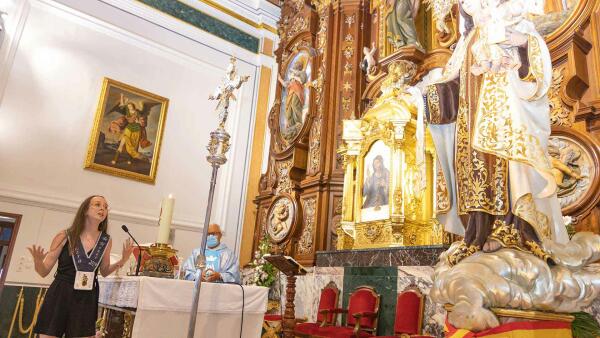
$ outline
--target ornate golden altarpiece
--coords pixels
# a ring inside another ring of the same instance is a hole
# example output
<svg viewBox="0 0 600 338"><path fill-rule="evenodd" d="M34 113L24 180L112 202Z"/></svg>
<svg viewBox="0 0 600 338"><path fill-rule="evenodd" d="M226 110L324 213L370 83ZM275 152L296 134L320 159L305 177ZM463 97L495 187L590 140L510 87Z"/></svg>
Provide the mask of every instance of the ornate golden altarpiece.
<svg viewBox="0 0 600 338"><path fill-rule="evenodd" d="M339 230L343 222L343 190L345 174L343 144L343 120L361 119L367 113L379 96L390 65L399 60L413 61L418 68L414 83L431 71L444 66L458 37L457 8L443 22L449 29L442 34L435 28L443 26L434 20L426 4L421 5L414 20L420 47L390 44L386 20L395 1L370 0L286 0L282 2L279 26L280 43L276 52L280 79L276 94L276 101L269 114L269 126L271 133L268 170L260 179L255 228L254 249L267 231L276 250L291 255L303 264L313 264L317 251L334 250L337 246ZM594 75L600 73L600 2L591 0L547 1L547 10L553 13L554 19L539 23L550 49L555 70L550 96L554 129L553 152L556 159L556 178L562 190L561 201L564 213L573 217L574 229L600 232L599 156L600 120L600 77ZM365 47L378 49L372 54L376 64L367 64L366 71L361 70Z"/></svg>
<svg viewBox="0 0 600 338"><path fill-rule="evenodd" d="M338 152L343 156L345 170L341 227L337 228L337 249L355 249L418 245L443 244L443 231L441 226L435 219L433 210L435 194L435 149L430 137L425 138L421 147L417 146L416 126L417 116L417 108L406 88L416 75L416 64L405 60L392 63L388 69L388 74L381 86L383 92L360 119L343 120L343 143ZM389 166L389 175L383 175L386 179L375 180L375 163L380 163L380 170L386 170L384 162ZM424 154L425 177L421 180L421 173L417 164L417 153L420 149ZM376 190L385 191L385 198ZM372 187L380 182L377 188Z"/></svg>

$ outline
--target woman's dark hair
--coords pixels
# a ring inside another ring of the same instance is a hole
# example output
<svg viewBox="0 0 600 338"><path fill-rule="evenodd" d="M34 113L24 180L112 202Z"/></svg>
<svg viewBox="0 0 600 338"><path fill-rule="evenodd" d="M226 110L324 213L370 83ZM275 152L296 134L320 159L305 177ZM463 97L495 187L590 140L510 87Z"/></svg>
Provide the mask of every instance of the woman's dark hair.
<svg viewBox="0 0 600 338"><path fill-rule="evenodd" d="M85 224L86 214L90 206L91 200L95 197L100 197L104 199L104 197L99 195L92 195L85 199L81 204L78 209L71 226L67 230L68 239L69 243L69 253L72 254L81 241L80 236L83 230ZM102 232L106 232L108 223L108 214L105 219L98 225L98 230Z"/></svg>

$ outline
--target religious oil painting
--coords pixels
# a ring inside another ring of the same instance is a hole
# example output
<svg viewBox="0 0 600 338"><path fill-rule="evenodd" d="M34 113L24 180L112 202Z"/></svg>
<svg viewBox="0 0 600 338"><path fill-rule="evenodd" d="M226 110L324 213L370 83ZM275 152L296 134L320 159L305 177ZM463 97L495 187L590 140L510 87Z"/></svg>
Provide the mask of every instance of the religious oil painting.
<svg viewBox="0 0 600 338"><path fill-rule="evenodd" d="M290 142L299 134L302 128L309 109L310 95L309 85L311 77L311 72L312 68L310 55L308 51L301 50L291 58L285 73L285 78L278 77L282 87L282 103L279 117L280 129L280 133L285 141Z"/></svg>
<svg viewBox="0 0 600 338"><path fill-rule="evenodd" d="M169 100L163 97L105 77L103 84L88 150L85 168L149 183L154 183L158 164L160 147Z"/></svg>
<svg viewBox="0 0 600 338"><path fill-rule="evenodd" d="M363 169L361 219L362 222L386 219L389 217L389 194L390 172L390 149L382 140L375 141L364 158Z"/></svg>
<svg viewBox="0 0 600 338"><path fill-rule="evenodd" d="M282 241L287 237L291 230L296 216L295 213L295 207L291 199L286 196L282 196L274 202L269 211L266 229L269 236L273 242L278 243Z"/></svg>

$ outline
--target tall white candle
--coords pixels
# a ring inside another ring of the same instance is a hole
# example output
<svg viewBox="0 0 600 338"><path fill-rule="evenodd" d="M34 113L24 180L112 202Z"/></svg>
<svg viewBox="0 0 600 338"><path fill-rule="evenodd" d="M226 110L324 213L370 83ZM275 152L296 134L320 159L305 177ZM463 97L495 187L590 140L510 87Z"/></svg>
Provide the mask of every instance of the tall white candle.
<svg viewBox="0 0 600 338"><path fill-rule="evenodd" d="M174 202L174 198L171 193L169 196L163 199L161 206L161 211L159 221L159 229L157 243L169 244L168 243L170 231L170 228L172 221Z"/></svg>

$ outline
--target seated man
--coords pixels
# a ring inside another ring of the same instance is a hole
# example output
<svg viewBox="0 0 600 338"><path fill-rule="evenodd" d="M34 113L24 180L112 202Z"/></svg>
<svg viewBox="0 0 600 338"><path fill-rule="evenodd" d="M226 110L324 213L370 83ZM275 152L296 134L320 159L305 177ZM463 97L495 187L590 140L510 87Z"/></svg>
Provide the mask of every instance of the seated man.
<svg viewBox="0 0 600 338"><path fill-rule="evenodd" d="M239 264L238 259L232 251L224 244L220 242L222 235L219 225L215 224L210 224L208 230L207 243L205 252L206 260L206 268L201 278L203 282L213 282L240 283ZM183 265L186 280L195 280L197 268L196 267L197 257L200 253L201 248L197 248L192 251L190 256Z"/></svg>

